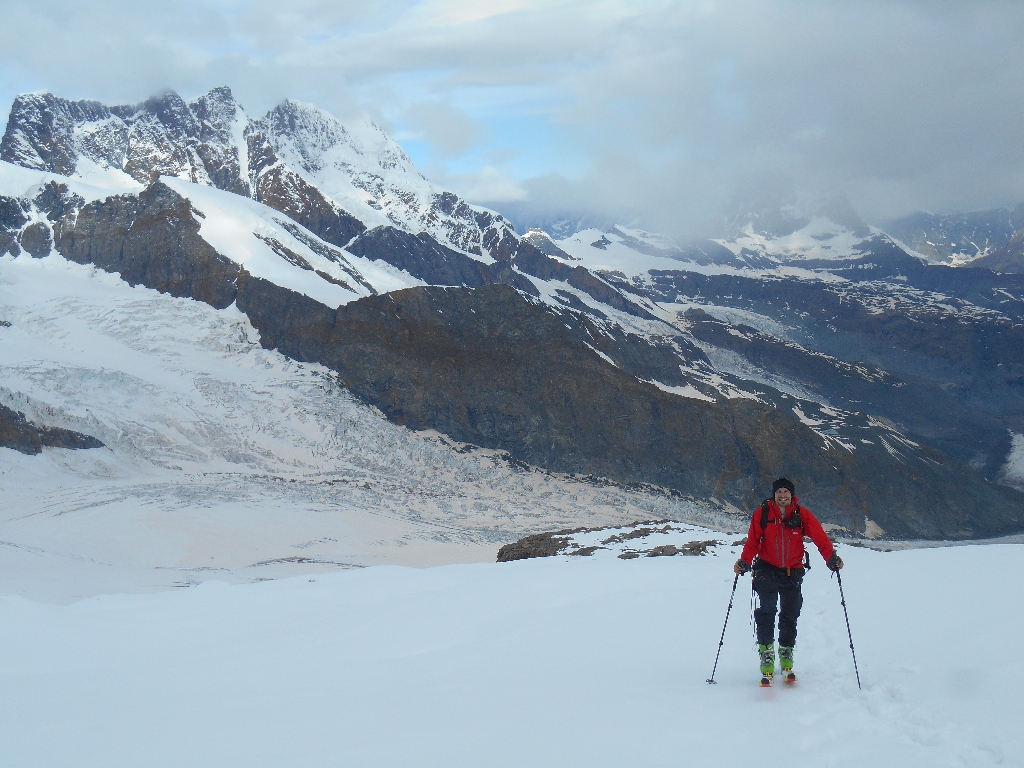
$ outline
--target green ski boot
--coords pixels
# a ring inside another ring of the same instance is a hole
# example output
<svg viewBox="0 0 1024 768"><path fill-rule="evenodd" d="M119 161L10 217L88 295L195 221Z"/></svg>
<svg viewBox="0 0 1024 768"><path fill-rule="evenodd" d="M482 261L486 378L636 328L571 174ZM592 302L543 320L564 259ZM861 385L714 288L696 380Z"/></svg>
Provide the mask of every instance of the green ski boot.
<svg viewBox="0 0 1024 768"><path fill-rule="evenodd" d="M780 646L778 650L780 664L783 674L784 683L791 684L796 682L797 678L793 670L793 663L795 647L791 646Z"/></svg>
<svg viewBox="0 0 1024 768"><path fill-rule="evenodd" d="M775 666L775 658L774 643L770 644L758 644L758 650L760 658L760 669L762 676L760 687L770 687L772 684Z"/></svg>

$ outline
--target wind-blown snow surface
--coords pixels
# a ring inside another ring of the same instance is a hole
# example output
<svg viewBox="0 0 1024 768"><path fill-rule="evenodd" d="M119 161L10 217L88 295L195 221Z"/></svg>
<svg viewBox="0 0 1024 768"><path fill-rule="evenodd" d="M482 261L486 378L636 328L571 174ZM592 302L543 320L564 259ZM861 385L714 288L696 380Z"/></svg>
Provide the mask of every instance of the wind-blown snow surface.
<svg viewBox="0 0 1024 768"><path fill-rule="evenodd" d="M445 439L397 427L347 393L327 368L299 364L260 346L257 332L234 306L220 312L204 304L125 284L118 276L69 262L55 253L43 259L0 257L0 318L11 325L0 326L0 402L42 425L65 427L97 437L108 447L83 451L48 449L33 457L0 447L0 592L62 602L102 593L186 586L211 578L241 582L384 563L420 566L494 559L498 546L533 531L665 517L712 520L716 509L666 495L595 485L511 465L500 453L451 446Z"/></svg>
<svg viewBox="0 0 1024 768"><path fill-rule="evenodd" d="M1024 683L1018 591L1022 546L994 544L884 553L845 547L844 585L864 690L857 690L837 585L819 561L807 576L797 653L798 687L760 690L749 622L749 577L741 578L716 677L719 685L707 686L732 581L732 556L617 559L610 553L495 564L457 565L424 570L384 567L250 585L208 583L193 589L146 595L97 597L69 606L42 605L15 597L0 598L0 750L6 766L256 766L347 765L374 766L902 766L913 767L1021 765L1024 737L1019 725L1019 692Z"/></svg>

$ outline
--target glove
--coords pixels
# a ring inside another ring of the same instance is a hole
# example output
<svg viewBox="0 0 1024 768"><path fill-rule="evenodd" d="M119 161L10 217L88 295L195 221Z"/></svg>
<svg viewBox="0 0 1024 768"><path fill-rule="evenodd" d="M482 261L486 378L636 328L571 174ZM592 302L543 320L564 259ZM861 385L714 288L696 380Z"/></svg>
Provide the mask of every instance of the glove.
<svg viewBox="0 0 1024 768"><path fill-rule="evenodd" d="M751 570L751 565L742 559L738 559L734 565L734 572L739 575L743 575Z"/></svg>
<svg viewBox="0 0 1024 768"><path fill-rule="evenodd" d="M833 553L833 555L827 560L826 564L829 569L835 572L843 568L844 563L837 553Z"/></svg>

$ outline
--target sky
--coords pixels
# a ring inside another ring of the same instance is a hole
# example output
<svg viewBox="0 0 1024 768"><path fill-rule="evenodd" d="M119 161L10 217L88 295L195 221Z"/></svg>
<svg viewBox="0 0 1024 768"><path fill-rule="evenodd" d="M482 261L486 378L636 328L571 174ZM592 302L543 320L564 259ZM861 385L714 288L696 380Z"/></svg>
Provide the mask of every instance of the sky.
<svg viewBox="0 0 1024 768"><path fill-rule="evenodd" d="M169 88L189 99L226 84L251 115L260 116L285 97L310 102L342 118L368 112L391 132L429 179L511 216L518 225L566 218L637 226L682 238L717 233L727 210L771 200L810 205L819 198L844 193L863 218L873 224L917 210L944 212L1014 206L1024 197L1024 2L918 0L677 2L606 0L429 0L321 1L149 0L0 0L0 107L5 113L19 92L49 90L67 98L132 104Z"/></svg>

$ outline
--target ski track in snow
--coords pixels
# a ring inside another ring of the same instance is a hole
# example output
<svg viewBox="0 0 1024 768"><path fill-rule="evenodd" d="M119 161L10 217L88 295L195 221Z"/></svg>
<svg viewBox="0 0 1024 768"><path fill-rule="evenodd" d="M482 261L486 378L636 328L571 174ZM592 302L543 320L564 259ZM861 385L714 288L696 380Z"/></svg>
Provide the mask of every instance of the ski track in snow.
<svg viewBox="0 0 1024 768"><path fill-rule="evenodd" d="M200 303L127 286L116 275L68 262L55 254L44 259L0 258L0 318L12 324L1 328L0 402L42 425L70 428L99 438L107 448L82 451L47 449L35 457L0 448L0 581L3 591L61 602L107 592L186 586L212 577L240 582L384 563L421 566L494 559L499 546L529 532L666 517L713 521L724 517L719 508L661 494L586 482L510 464L501 453L461 446L433 433L414 433L390 423L338 385L332 372L320 366L299 364L261 346L247 319L233 307L220 312Z"/></svg>

